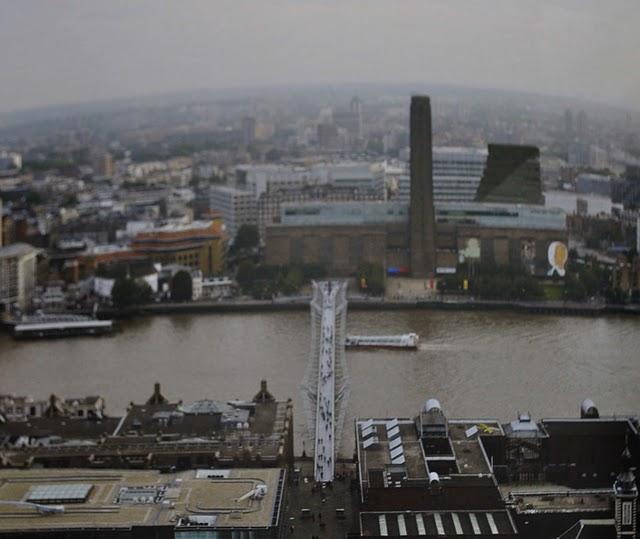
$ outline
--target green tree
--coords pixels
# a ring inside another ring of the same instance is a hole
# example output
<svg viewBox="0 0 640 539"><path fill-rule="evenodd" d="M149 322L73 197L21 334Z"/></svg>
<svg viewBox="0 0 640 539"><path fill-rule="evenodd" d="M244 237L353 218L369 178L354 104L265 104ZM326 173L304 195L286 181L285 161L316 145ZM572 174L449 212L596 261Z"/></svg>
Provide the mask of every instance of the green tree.
<svg viewBox="0 0 640 539"><path fill-rule="evenodd" d="M171 281L171 299L174 301L191 301L193 296L192 279L188 271L184 270L179 270L173 277Z"/></svg>
<svg viewBox="0 0 640 539"><path fill-rule="evenodd" d="M70 193L71 194L66 194L63 199L62 204L63 207L67 207L74 206L78 204L78 199L76 194Z"/></svg>
<svg viewBox="0 0 640 539"><path fill-rule="evenodd" d="M244 293L248 293L251 289L255 280L256 276L256 265L252 260L246 259L239 263L236 275L236 280L238 284Z"/></svg>
<svg viewBox="0 0 640 539"><path fill-rule="evenodd" d="M301 268L293 266L289 269L283 281L282 286L282 293L289 295L294 294L298 292L302 286L303 282L303 273Z"/></svg>
<svg viewBox="0 0 640 539"><path fill-rule="evenodd" d="M138 282L133 279L126 277L121 277L116 279L111 292L111 295L114 306L119 309L130 307L150 302L153 294L151 287L145 282Z"/></svg>
<svg viewBox="0 0 640 539"><path fill-rule="evenodd" d="M38 205L43 203L43 199L42 197L38 192L34 191L28 191L25 198L27 203L32 206L34 205Z"/></svg>
<svg viewBox="0 0 640 539"><path fill-rule="evenodd" d="M244 224L240 226L236 234L234 242L234 247L236 251L257 247L259 243L259 234L257 226Z"/></svg>
<svg viewBox="0 0 640 539"><path fill-rule="evenodd" d="M583 301L587 296L587 291L585 287L577 276L571 274L567 274L565 278L564 289L564 299L572 301Z"/></svg>

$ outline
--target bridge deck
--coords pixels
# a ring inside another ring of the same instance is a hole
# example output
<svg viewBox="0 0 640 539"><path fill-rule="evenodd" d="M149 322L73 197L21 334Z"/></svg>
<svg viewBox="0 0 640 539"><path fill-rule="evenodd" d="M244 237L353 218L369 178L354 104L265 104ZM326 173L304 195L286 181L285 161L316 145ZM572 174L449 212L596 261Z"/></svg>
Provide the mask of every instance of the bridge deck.
<svg viewBox="0 0 640 539"><path fill-rule="evenodd" d="M322 282L322 312L319 348L316 421L314 461L314 474L316 481L323 482L332 481L334 477L335 459L335 453L334 449L335 439L335 366L336 332L335 324L336 316L336 295L339 287L332 286L331 282Z"/></svg>

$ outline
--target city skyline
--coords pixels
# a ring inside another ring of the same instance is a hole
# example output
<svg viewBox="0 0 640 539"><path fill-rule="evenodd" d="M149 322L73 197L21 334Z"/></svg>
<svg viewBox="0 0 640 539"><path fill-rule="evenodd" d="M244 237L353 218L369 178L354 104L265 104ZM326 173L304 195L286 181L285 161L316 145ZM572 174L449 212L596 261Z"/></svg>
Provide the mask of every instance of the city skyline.
<svg viewBox="0 0 640 539"><path fill-rule="evenodd" d="M219 89L297 84L382 83L432 83L533 92L548 95L573 97L640 109L640 77L634 67L635 36L633 30L640 17L640 7L624 0L605 6L595 2L565 2L560 6L550 2L519 2L516 6L502 0L474 4L450 3L406 3L393 9L380 2L368 2L366 12L356 3L315 2L293 3L284 0L265 4L220 2L214 5L193 1L186 10L181 4L165 4L162 9L146 4L61 2L54 5L36 1L4 6L0 26L0 56L5 72L12 74L0 90L0 112L53 105L155 95L201 89Z"/></svg>

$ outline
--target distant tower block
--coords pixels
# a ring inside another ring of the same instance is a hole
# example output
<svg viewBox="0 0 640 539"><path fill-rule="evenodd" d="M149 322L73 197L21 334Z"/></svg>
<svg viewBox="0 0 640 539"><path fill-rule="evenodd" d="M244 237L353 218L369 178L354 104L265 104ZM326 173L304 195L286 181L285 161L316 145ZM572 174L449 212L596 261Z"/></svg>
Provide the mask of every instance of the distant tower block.
<svg viewBox="0 0 640 539"><path fill-rule="evenodd" d="M411 272L413 277L422 278L433 276L435 272L436 251L435 246L435 215L433 199L432 140L431 115L430 99L426 96L413 96L411 101L410 122L410 145L411 149L410 166L410 247Z"/></svg>

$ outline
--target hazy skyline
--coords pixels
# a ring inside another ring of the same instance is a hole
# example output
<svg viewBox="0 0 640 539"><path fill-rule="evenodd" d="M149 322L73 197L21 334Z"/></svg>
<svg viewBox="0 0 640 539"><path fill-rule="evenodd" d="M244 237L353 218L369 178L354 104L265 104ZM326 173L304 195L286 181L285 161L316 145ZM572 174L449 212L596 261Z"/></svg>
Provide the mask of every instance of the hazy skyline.
<svg viewBox="0 0 640 539"><path fill-rule="evenodd" d="M0 0L0 62L3 74L0 90L0 112L49 105L158 94L197 89L303 84L423 82L516 90L586 99L640 109L639 37L640 7L636 0L605 2L594 0L535 0L433 1L279 0L266 2L193 0L178 2L109 0L104 2L92 1Z"/></svg>

